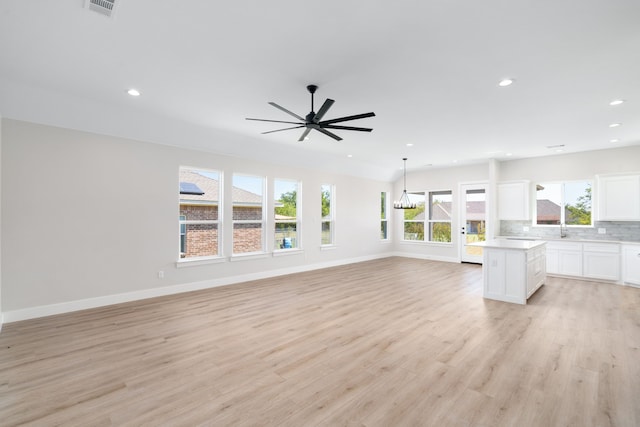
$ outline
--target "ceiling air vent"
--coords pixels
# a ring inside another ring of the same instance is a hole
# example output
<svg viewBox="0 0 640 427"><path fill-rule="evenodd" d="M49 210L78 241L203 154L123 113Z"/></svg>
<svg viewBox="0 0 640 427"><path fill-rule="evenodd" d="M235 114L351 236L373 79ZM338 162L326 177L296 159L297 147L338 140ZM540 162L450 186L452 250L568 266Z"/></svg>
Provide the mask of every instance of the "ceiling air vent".
<svg viewBox="0 0 640 427"><path fill-rule="evenodd" d="M115 10L115 4L116 0L85 0L85 8L96 12L109 17L113 17Z"/></svg>

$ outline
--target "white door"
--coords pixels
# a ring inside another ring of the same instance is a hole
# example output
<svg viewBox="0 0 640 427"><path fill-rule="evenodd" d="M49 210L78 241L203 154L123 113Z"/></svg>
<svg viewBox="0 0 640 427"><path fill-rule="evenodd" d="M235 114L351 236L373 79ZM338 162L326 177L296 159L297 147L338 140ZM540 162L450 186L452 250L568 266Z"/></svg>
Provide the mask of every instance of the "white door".
<svg viewBox="0 0 640 427"><path fill-rule="evenodd" d="M461 226L460 235L461 262L482 263L482 248L470 246L467 246L467 243L486 241L486 184L464 184L460 186L460 209L461 215L460 222Z"/></svg>

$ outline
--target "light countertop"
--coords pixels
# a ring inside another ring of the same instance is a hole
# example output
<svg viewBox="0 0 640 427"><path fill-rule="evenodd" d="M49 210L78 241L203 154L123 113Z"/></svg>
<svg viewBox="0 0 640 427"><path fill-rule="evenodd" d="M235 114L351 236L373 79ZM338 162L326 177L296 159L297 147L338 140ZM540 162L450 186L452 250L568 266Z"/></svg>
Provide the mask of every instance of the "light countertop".
<svg viewBox="0 0 640 427"><path fill-rule="evenodd" d="M533 249L534 248L545 245L547 242L543 240L518 240L496 239L481 242L471 243L466 246L472 246L490 248L504 249L525 250Z"/></svg>

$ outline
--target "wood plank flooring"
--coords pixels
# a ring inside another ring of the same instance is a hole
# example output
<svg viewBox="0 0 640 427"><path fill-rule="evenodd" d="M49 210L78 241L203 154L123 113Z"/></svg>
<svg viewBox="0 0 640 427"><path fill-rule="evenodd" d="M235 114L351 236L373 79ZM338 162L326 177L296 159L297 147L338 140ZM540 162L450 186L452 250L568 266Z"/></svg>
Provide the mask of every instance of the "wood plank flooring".
<svg viewBox="0 0 640 427"><path fill-rule="evenodd" d="M198 426L635 426L640 426L640 289L586 281L552 278L523 306L488 300L481 297L481 266L399 258L380 260L9 324L0 332L0 425L76 426Z"/></svg>

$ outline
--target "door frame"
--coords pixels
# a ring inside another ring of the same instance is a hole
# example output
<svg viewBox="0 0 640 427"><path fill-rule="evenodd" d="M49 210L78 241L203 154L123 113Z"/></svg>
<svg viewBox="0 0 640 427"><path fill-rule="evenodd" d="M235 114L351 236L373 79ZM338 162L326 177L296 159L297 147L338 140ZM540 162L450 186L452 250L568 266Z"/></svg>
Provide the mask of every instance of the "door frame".
<svg viewBox="0 0 640 427"><path fill-rule="evenodd" d="M487 238L489 230L492 229L490 225L491 215L489 214L490 210L490 189L489 182L485 181L480 182L460 183L458 187L459 191L459 197L458 204L459 208L457 238L458 238L459 252L459 261L482 264L482 255L477 257L467 255L465 250L466 240L466 200L467 190L484 190L485 198L485 239Z"/></svg>

